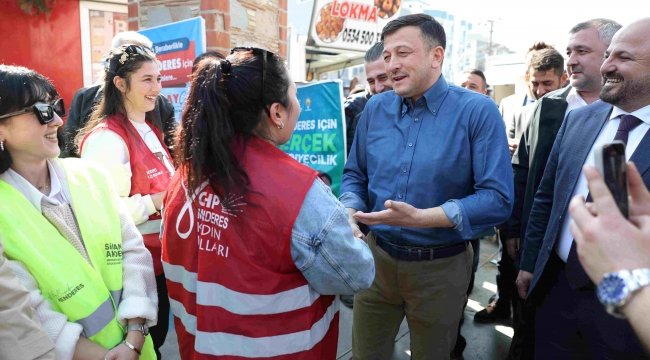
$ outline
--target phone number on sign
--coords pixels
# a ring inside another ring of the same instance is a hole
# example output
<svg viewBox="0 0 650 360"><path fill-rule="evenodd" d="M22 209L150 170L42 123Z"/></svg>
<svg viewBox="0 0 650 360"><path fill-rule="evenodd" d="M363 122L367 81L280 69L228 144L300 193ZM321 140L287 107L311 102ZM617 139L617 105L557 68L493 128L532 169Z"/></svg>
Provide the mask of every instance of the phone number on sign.
<svg viewBox="0 0 650 360"><path fill-rule="evenodd" d="M347 28L344 29L342 38L343 42L360 44L363 45L370 45L375 43L375 39L378 34L372 31L364 31L357 29L353 29Z"/></svg>

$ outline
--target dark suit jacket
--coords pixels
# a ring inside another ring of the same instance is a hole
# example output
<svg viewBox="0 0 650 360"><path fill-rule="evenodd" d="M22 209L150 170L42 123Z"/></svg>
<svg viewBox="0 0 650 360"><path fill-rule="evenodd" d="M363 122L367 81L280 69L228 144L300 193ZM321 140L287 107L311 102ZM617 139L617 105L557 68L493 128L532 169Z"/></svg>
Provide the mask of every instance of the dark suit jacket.
<svg viewBox="0 0 650 360"><path fill-rule="evenodd" d="M597 137L608 120L613 108L610 104L601 101L572 111L562 125L559 131L551 152L538 192L536 193L526 233L524 250L522 256L522 269L534 267L534 276L527 296L530 297L539 281L551 253L559 236L572 194L582 171L582 167ZM644 137L629 160L634 162L642 176L646 186L650 185L650 131Z"/></svg>
<svg viewBox="0 0 650 360"><path fill-rule="evenodd" d="M103 93L102 83L88 87L79 89L75 94L69 108L67 119L61 130L61 135L64 141L59 144L61 151L60 158L71 157L80 157L74 144L74 138L78 132L88 122L93 107L102 99ZM161 124L163 129L165 145L171 150L173 146L175 129L177 125L174 114L174 108L170 101L163 95L159 93L154 112L154 120Z"/></svg>
<svg viewBox="0 0 650 360"><path fill-rule="evenodd" d="M567 87L550 93L540 99L535 103L530 120L521 138L519 146L512 161L515 187L515 198L513 211L509 220L500 228L503 239L514 238L524 238L529 215L533 205L534 197L542 178L546 164L559 129L564 119L567 106L567 97L572 87ZM532 272L533 268L524 270Z"/></svg>

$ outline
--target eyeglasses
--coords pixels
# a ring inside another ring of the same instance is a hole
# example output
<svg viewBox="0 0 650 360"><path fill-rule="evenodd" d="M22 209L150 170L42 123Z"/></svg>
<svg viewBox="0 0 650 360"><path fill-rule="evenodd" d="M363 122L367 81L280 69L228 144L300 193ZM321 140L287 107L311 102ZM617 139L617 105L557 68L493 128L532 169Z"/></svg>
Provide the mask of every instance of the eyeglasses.
<svg viewBox="0 0 650 360"><path fill-rule="evenodd" d="M253 55L262 55L262 91L261 98L262 106L264 110L270 118L270 112L264 102L265 84L267 58L268 55L272 57L276 54L267 50L258 48L250 47L236 47L231 50L231 55L236 52L243 51L251 51Z"/></svg>
<svg viewBox="0 0 650 360"><path fill-rule="evenodd" d="M155 53L150 49L146 47L138 45L128 45L124 50L119 59L115 64L115 72L120 68L126 64L126 62L135 56L140 55L147 56L155 58ZM110 64L110 60L106 63ZM111 53L111 58L113 55Z"/></svg>
<svg viewBox="0 0 650 360"><path fill-rule="evenodd" d="M40 124L44 125L48 124L54 120L54 115L55 113L62 118L66 116L66 112L64 102L61 97L52 104L36 104L27 108L11 113L0 116L0 119L15 116L32 112L36 115L38 120Z"/></svg>

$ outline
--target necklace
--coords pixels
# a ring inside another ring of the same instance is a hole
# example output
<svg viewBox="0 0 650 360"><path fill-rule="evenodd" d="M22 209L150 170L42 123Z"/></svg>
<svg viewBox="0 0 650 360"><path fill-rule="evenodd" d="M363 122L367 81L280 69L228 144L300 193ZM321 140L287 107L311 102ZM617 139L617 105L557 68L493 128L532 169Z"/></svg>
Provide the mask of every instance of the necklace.
<svg viewBox="0 0 650 360"><path fill-rule="evenodd" d="M35 187L38 189L36 190L43 191L41 190L46 189L50 188L51 179L49 175L49 171L48 170L48 174L46 183L43 185Z"/></svg>

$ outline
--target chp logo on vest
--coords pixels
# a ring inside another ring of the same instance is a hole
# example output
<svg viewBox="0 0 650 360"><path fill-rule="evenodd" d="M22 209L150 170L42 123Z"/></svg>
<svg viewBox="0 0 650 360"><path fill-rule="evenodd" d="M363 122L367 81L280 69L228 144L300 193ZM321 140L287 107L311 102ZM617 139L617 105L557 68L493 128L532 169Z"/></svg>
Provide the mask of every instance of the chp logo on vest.
<svg viewBox="0 0 650 360"><path fill-rule="evenodd" d="M245 205L241 196L235 196L231 194L222 201L217 195L211 192L208 181L204 181L191 197L187 195L189 192L186 188L184 183L182 183L183 188L186 193L186 201L178 216L176 224L176 230L179 237L183 239L187 239L194 229L195 222L197 224L198 236L210 236L219 240L221 237L221 230L227 229L229 225L229 217L237 217L237 213L243 212L243 210L238 208ZM194 204L198 197L198 206L195 216ZM185 231L181 230L183 224L187 224L189 228Z"/></svg>

